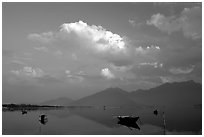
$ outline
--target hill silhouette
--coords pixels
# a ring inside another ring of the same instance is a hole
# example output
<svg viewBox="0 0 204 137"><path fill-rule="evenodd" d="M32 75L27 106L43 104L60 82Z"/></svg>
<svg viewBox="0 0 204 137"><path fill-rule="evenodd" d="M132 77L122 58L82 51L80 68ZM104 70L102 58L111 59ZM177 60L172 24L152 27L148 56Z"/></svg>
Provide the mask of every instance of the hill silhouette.
<svg viewBox="0 0 204 137"><path fill-rule="evenodd" d="M59 98L51 100L46 101L41 103L41 105L57 105L66 106L70 104L72 101L73 103L73 100L69 98L64 97L60 97L62 98Z"/></svg>
<svg viewBox="0 0 204 137"><path fill-rule="evenodd" d="M178 105L183 106L189 106L201 105L202 103L202 85L191 80L191 81L168 83L163 84L154 88L149 89L145 90L141 89L135 91L129 92L126 91L116 87L117 88L108 88L102 91L96 93L89 96L84 97L78 100L74 101L72 99L66 98L65 97L47 101L40 104L45 105L53 105L74 106L97 106L101 107L105 106L112 107L138 107L147 105L170 106Z"/></svg>
<svg viewBox="0 0 204 137"><path fill-rule="evenodd" d="M129 93L119 88L109 88L102 91L89 96L83 98L71 103L71 105L82 106L105 106L114 107L131 106L139 106L139 104L138 104L132 100L129 96Z"/></svg>
<svg viewBox="0 0 204 137"><path fill-rule="evenodd" d="M157 105L167 105L165 106L179 105L184 106L189 105L202 104L202 85L191 80L192 81L178 82L170 83L166 83L154 88L146 90L140 90L134 91L130 93L132 99L143 104L145 104L150 105L148 104Z"/></svg>

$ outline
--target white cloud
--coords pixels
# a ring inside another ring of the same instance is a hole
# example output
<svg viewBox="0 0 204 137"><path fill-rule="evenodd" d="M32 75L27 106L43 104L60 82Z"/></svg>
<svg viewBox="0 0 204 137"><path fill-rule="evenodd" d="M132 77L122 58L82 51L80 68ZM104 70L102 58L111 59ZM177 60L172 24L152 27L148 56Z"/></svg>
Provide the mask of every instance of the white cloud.
<svg viewBox="0 0 204 137"><path fill-rule="evenodd" d="M176 68L174 67L169 69L169 71L173 74L177 75L178 74L186 74L190 73L194 70L194 66L186 68Z"/></svg>
<svg viewBox="0 0 204 137"><path fill-rule="evenodd" d="M55 42L55 37L54 33L50 31L51 32L45 32L41 34L37 34L37 33L30 34L28 35L28 39L41 42L45 44L49 44L53 42L54 40Z"/></svg>
<svg viewBox="0 0 204 137"><path fill-rule="evenodd" d="M24 67L22 68L24 69L18 70L13 70L10 72L18 76L23 76L37 78L38 77L42 77L44 74L43 70L42 70L39 68L34 68L26 66Z"/></svg>
<svg viewBox="0 0 204 137"><path fill-rule="evenodd" d="M196 39L201 38L202 32L201 30L202 26L202 11L201 7L194 7L192 8L185 8L178 17L174 16L167 16L167 17L162 14L159 13L152 15L151 19L147 21L147 25L153 25L162 31L167 33L170 34L173 32L182 30L185 37L191 37L192 39Z"/></svg>
<svg viewBox="0 0 204 137"><path fill-rule="evenodd" d="M147 22L148 25L153 25L162 31L167 32L169 34L173 33L172 32L180 30L182 24L181 24L179 20L177 20L175 16L166 17L163 15L159 13L158 14L152 15L151 19L148 21Z"/></svg>
<svg viewBox="0 0 204 137"><path fill-rule="evenodd" d="M48 48L43 46L41 47L34 47L34 49L39 51L48 52Z"/></svg>
<svg viewBox="0 0 204 137"><path fill-rule="evenodd" d="M110 64L110 66L113 70L123 72L130 70L132 67L133 66L115 66L114 64Z"/></svg>
<svg viewBox="0 0 204 137"><path fill-rule="evenodd" d="M43 75L43 71L39 68L34 69L31 67L24 67L23 70L24 71L26 75L33 77L41 77Z"/></svg>
<svg viewBox="0 0 204 137"><path fill-rule="evenodd" d="M83 76L87 75L84 71L80 71L76 74L79 75Z"/></svg>
<svg viewBox="0 0 204 137"><path fill-rule="evenodd" d="M84 80L84 77L75 75L67 75L69 83L70 82L80 82Z"/></svg>
<svg viewBox="0 0 204 137"><path fill-rule="evenodd" d="M42 42L42 47L47 45L46 42L56 41L56 43L51 46L47 46L47 47L48 49L54 46L57 49L61 51L65 50L67 51L65 56L69 54L72 60L78 60L82 61L88 58L94 58L94 60L100 61L112 64L116 66L129 66L139 62L144 62L144 57L146 62L149 58L151 62L151 60L156 57L160 50L160 47L156 45L137 47L131 45L127 38L119 35L107 30L101 26L89 25L82 21L71 23L65 23L61 25L59 32L51 33L44 33L33 35L38 37L31 37L34 38L39 38L38 42L39 41L45 41L44 44ZM49 35L50 40L46 40ZM59 51L59 55L61 55Z"/></svg>
<svg viewBox="0 0 204 137"><path fill-rule="evenodd" d="M136 24L134 20L130 19L128 21L134 28L136 25Z"/></svg>
<svg viewBox="0 0 204 137"><path fill-rule="evenodd" d="M17 70L11 70L11 74L12 73L18 76L20 75L20 72Z"/></svg>
<svg viewBox="0 0 204 137"><path fill-rule="evenodd" d="M158 67L162 68L163 66L163 64L162 63L154 62L142 62L144 63L140 63L139 66L143 66L147 65L152 66L155 68L159 68Z"/></svg>
<svg viewBox="0 0 204 137"><path fill-rule="evenodd" d="M202 34L202 8L200 7L194 7L192 8L185 8L182 12L181 19L185 22L182 28L185 36L188 37L193 37L191 38L196 39L201 38Z"/></svg>
<svg viewBox="0 0 204 137"><path fill-rule="evenodd" d="M66 70L65 73L69 75L71 73L70 70Z"/></svg>
<svg viewBox="0 0 204 137"><path fill-rule="evenodd" d="M108 79L114 79L115 77L115 75L107 68L105 68L101 70L101 75L107 78Z"/></svg>
<svg viewBox="0 0 204 137"><path fill-rule="evenodd" d="M81 74L72 74L70 70L65 70L65 72L67 76L69 82L80 82L84 80L84 76L83 78L82 74L83 76L82 71L78 72Z"/></svg>
<svg viewBox="0 0 204 137"><path fill-rule="evenodd" d="M135 48L136 55L137 54L146 54L158 52L160 51L160 47L159 46L151 45L152 46L148 46L145 48L146 47L142 47L140 46Z"/></svg>
<svg viewBox="0 0 204 137"><path fill-rule="evenodd" d="M129 19L128 21L132 27L142 28L141 27L142 25L146 23L145 22L139 18L137 17L133 19Z"/></svg>
<svg viewBox="0 0 204 137"><path fill-rule="evenodd" d="M134 51L135 51L135 57L136 55L135 60L136 63L137 61L137 65L138 64L146 62L158 62L158 58L161 52L161 51L160 47L155 45L151 45L151 46L144 47L138 46L140 47L136 47Z"/></svg>
<svg viewBox="0 0 204 137"><path fill-rule="evenodd" d="M124 41L122 37L117 34L112 33L111 31L107 31L106 29L101 26L97 26L93 25L91 26L86 23L82 21L78 21L80 22L70 23L66 23L62 25L61 26L61 32L64 32L69 34L73 32L78 36L81 37L88 39L93 45L87 45L89 46L93 46L88 48L93 48L99 52L106 52L108 51L112 53L116 53L118 52L125 51L126 49L125 41Z"/></svg>

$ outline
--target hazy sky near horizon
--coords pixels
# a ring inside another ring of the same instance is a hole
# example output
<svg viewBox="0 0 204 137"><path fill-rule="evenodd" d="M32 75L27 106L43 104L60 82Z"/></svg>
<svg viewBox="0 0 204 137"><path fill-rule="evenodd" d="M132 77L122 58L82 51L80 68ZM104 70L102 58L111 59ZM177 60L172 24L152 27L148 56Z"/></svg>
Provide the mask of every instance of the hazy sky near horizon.
<svg viewBox="0 0 204 137"><path fill-rule="evenodd" d="M4 2L2 6L2 81L3 88L2 89L3 102L32 103L36 103L60 97L68 97L76 99L92 94L109 87L119 87L128 91L136 90L140 88L144 89L154 87L166 82L193 80L201 83L202 79L202 7L201 3L6 3Z"/></svg>

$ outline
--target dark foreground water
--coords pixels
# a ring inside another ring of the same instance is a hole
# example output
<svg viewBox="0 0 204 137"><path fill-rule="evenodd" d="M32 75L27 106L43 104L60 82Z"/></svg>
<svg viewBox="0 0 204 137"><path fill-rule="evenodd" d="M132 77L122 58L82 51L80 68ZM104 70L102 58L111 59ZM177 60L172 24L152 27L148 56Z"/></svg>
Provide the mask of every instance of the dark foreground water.
<svg viewBox="0 0 204 137"><path fill-rule="evenodd" d="M10 135L24 134L28 135L43 134L53 135L57 134L74 135L85 135L89 134L100 135L110 135L115 134L119 135L138 134L143 134L147 135L154 134L164 134L163 122L162 113L164 109L165 115L166 125L165 134L202 134L202 112L201 108L185 107L171 107L163 109L160 109L159 114L157 116L153 114L153 108L139 108L141 109L133 108L99 108L67 108L52 110L42 110L30 111L26 114L22 115L21 111L3 111L2 116L2 131L3 135L9 134ZM131 129L125 126L117 124L118 122L117 116L124 115L140 116L140 121L136 121L140 127L140 130L132 128ZM43 113L47 115L48 120L46 124L41 124L39 121L39 115Z"/></svg>

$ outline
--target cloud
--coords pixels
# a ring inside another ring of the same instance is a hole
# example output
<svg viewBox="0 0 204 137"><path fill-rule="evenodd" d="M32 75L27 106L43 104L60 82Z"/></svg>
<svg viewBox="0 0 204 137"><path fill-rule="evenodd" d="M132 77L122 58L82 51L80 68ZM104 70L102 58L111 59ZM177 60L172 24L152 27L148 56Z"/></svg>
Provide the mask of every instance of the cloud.
<svg viewBox="0 0 204 137"><path fill-rule="evenodd" d="M83 71L80 71L76 74L82 76L88 75Z"/></svg>
<svg viewBox="0 0 204 137"><path fill-rule="evenodd" d="M140 46L135 48L136 55L137 54L148 54L155 53L160 51L160 47L158 46L150 45L152 46L148 46L145 48Z"/></svg>
<svg viewBox="0 0 204 137"><path fill-rule="evenodd" d="M11 64L12 63L20 65L26 65L26 63L22 61L18 60L11 60Z"/></svg>
<svg viewBox="0 0 204 137"><path fill-rule="evenodd" d="M158 62L157 57L161 53L161 48L156 44L153 45L149 43L141 44L133 43L127 38L119 35L107 30L101 26L89 25L82 21L71 23L65 23L60 26L60 30L57 32L53 32L54 42L51 46L43 42L41 46L46 46L48 49L51 48L63 51L63 59L69 63L69 70L65 71L66 74L64 80L70 83L76 83L82 81L88 83L88 81L93 82L97 77L98 81L102 76L107 79L112 80L110 84L124 82L134 80L138 75L141 71L143 75L146 75L142 69L145 68L144 70L148 70L148 74L156 72L156 74L160 73L160 69L163 64ZM147 67L141 67L141 69L135 71L131 70L139 66L149 66ZM80 70L87 75L81 75L75 72ZM153 85L150 81L144 80L146 84ZM136 79L137 83L140 81ZM44 33L38 34L40 35ZM154 63L157 62L157 64Z"/></svg>
<svg viewBox="0 0 204 137"><path fill-rule="evenodd" d="M11 74L12 73L18 76L22 76L35 78L42 77L44 75L44 71L39 68L34 68L27 66L24 67L20 70L11 70Z"/></svg>
<svg viewBox="0 0 204 137"><path fill-rule="evenodd" d="M128 21L134 28L136 25L135 20L129 19Z"/></svg>
<svg viewBox="0 0 204 137"><path fill-rule="evenodd" d="M60 30L57 32L53 32L52 35L55 43L50 46L45 43L41 46L46 46L47 48L51 48L63 51L63 60L65 60L70 64L69 68L74 72L65 71L66 75L66 80L72 82L82 81L85 79L93 79L90 77L96 77L100 78L102 76L108 79L121 80L134 79L138 76L145 75L157 76L164 73L164 70L162 69L163 65L158 59L159 54L162 51L159 45L156 44L154 45L147 43L140 46L136 43L134 44L130 42L126 38L107 30L101 26L89 25L82 21L71 23L65 23L60 26ZM81 75L72 73L79 70L86 71L86 75ZM47 33L41 33L42 37ZM110 68L106 67L110 64ZM139 65L142 68L138 68Z"/></svg>
<svg viewBox="0 0 204 137"><path fill-rule="evenodd" d="M147 22L148 25L153 25L162 31L167 32L169 34L170 34L175 31L177 31L181 29L181 24L179 20L178 19L177 21L175 16L166 17L163 15L159 13L157 14L152 15L151 19L148 21Z"/></svg>
<svg viewBox="0 0 204 137"><path fill-rule="evenodd" d="M78 58L76 54L74 53L72 53L71 56L73 60L78 60Z"/></svg>
<svg viewBox="0 0 204 137"><path fill-rule="evenodd" d="M61 51L66 49L67 54L71 54L72 60L78 61L83 58L79 58L83 56L84 59L89 56L97 60L102 60L120 67L123 66L128 66L135 63L139 63L150 60L154 59L155 61L157 55L160 51L160 47L155 45L139 47L134 47L136 46L130 44L125 36L123 37L119 35L107 30L101 26L92 25L88 25L88 24L82 21L72 23L65 23L60 26L59 32L50 32L38 34L30 34L29 38L30 36L34 40L41 41L43 45L42 48L37 48L37 50L45 50L43 47L48 43L55 41L55 44L52 44L53 47L61 50ZM46 47L51 48L51 46Z"/></svg>
<svg viewBox="0 0 204 137"><path fill-rule="evenodd" d="M44 52L48 52L48 48L43 46L41 47L34 47L34 49L40 51Z"/></svg>
<svg viewBox="0 0 204 137"><path fill-rule="evenodd" d="M107 68L105 68L101 70L101 75L107 78L108 79L114 79L115 77L115 75Z"/></svg>
<svg viewBox="0 0 204 137"><path fill-rule="evenodd" d="M168 83L177 82L186 81L186 78L184 77L170 76L160 76L160 78L163 84L164 83Z"/></svg>
<svg viewBox="0 0 204 137"><path fill-rule="evenodd" d="M74 82L80 82L84 80L83 74L85 74L81 71L76 74L72 74L70 70L66 70L65 73L68 79L68 81L73 83Z"/></svg>
<svg viewBox="0 0 204 137"><path fill-rule="evenodd" d="M65 50L70 53L69 54L73 53L72 57L74 60L78 60L80 56L76 56L79 52L83 56L86 54L90 54L85 56L92 56L93 58L105 60L112 63L119 65L126 65L126 64L131 62L130 60L132 57L132 53L131 46L126 42L127 40L125 36L123 37L119 35L107 30L101 26L92 25L88 25L88 24L82 21L77 21L79 22L69 23L65 23L60 26L60 30L57 32L46 32L39 34L31 34L27 37L33 41L41 42L40 46L47 46L48 50L50 48L56 48L61 50ZM44 48L37 48L37 50L44 50Z"/></svg>
<svg viewBox="0 0 204 137"><path fill-rule="evenodd" d="M24 71L26 75L34 77L41 77L43 75L43 71L39 68L34 69L31 67L24 67L23 69L23 73Z"/></svg>
<svg viewBox="0 0 204 137"><path fill-rule="evenodd" d="M158 62L158 58L161 52L161 50L159 46L152 45L150 46L145 47L139 46L140 47L135 47L135 48L134 52L135 50L134 56L135 54L135 61L133 61L137 64L143 63L146 62Z"/></svg>
<svg viewBox="0 0 204 137"><path fill-rule="evenodd" d="M114 64L110 64L110 66L113 70L121 72L125 72L131 69L132 68L131 64L130 66L115 66Z"/></svg>
<svg viewBox="0 0 204 137"><path fill-rule="evenodd" d="M147 25L152 25L156 27L161 30L161 31L166 32L169 34L173 33L173 32L182 30L185 37L190 37L195 40L196 39L201 38L202 32L201 30L202 26L202 11L201 7L195 6L197 7L188 8L184 8L184 9L180 14L178 17L174 16L164 16L164 15L159 13L152 15L151 19L147 21Z"/></svg>
<svg viewBox="0 0 204 137"><path fill-rule="evenodd" d="M51 32L46 32L39 34L35 33L31 34L28 35L28 39L35 41L41 42L45 44L49 44L56 40L55 37L54 33L50 31Z"/></svg>
<svg viewBox="0 0 204 137"><path fill-rule="evenodd" d="M90 26L86 23L82 21L78 21L80 22L70 23L66 23L62 25L61 26L61 31L69 34L73 32L74 33L78 36L84 38L88 39L94 45L88 45L93 47L90 48L92 48L99 52L104 52L109 51L112 53L122 52L126 50L126 46L124 41L122 37L117 34L112 33L111 31L107 31L106 29L101 26L96 26L94 25Z"/></svg>
<svg viewBox="0 0 204 137"><path fill-rule="evenodd" d="M194 69L194 66L190 66L192 67L184 68L176 68L174 67L169 69L169 71L173 74L177 75L178 74L187 74L191 73Z"/></svg>
<svg viewBox="0 0 204 137"><path fill-rule="evenodd" d="M192 39L190 43L190 40L183 44L178 43L178 44L171 43L171 41L167 41L168 46L162 48L162 52L160 54L159 61L163 63L166 67L170 68L174 67L178 68L179 67L189 67L189 65L195 65L198 63L202 62L202 45L196 44L197 41L191 42L193 41Z"/></svg>
<svg viewBox="0 0 204 137"><path fill-rule="evenodd" d="M136 27L137 28L141 28L143 24L144 26L145 23L146 22L138 17L135 18L134 16L134 19L129 19L128 21L131 26L135 28Z"/></svg>
<svg viewBox="0 0 204 137"><path fill-rule="evenodd" d="M68 75L71 73L70 70L65 70L65 73Z"/></svg>
<svg viewBox="0 0 204 137"><path fill-rule="evenodd" d="M186 8L182 11L182 15L181 17L184 22L185 22L183 27L182 28L185 36L188 37L193 37L191 38L196 39L201 38L202 34L202 11L201 7L195 7L191 8Z"/></svg>
<svg viewBox="0 0 204 137"><path fill-rule="evenodd" d="M142 63L138 64L140 65L135 65L131 70L135 76L136 77L156 77L164 75L165 76L169 74L169 72L165 69L167 68L163 67L163 63L161 66L161 63L153 62L144 62Z"/></svg>
<svg viewBox="0 0 204 137"><path fill-rule="evenodd" d="M153 62L142 62L144 63L140 63L139 66L149 65L155 67L153 68L163 67L163 63Z"/></svg>

